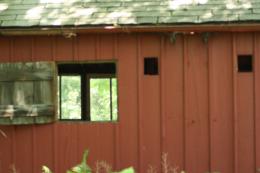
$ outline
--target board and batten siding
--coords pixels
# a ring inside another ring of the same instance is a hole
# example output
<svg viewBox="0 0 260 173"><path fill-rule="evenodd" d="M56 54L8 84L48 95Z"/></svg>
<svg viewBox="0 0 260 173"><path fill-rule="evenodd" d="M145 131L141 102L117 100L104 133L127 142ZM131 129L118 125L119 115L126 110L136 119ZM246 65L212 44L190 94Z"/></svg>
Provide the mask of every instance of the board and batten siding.
<svg viewBox="0 0 260 173"><path fill-rule="evenodd" d="M6 137L0 135L0 172L8 172L14 168L20 173L33 173L40 172L42 165L48 165L55 173L62 173L66 170L80 161L83 152L87 147L90 151L89 158L91 165L95 166L95 161L105 160L116 169L132 166L140 173L145 173L150 165L156 167L159 173L161 169L161 157L162 153L168 153L168 161L174 166L191 173L217 172L222 173L255 173L260 167L260 33L212 33L206 43L200 34L190 34L177 35L175 43L170 42L168 34L140 33L136 34L84 34L68 39L61 36L34 36L0 37L0 62L46 61L68 61L72 62L100 60L117 60L117 69L119 97L119 123L63 122L57 122L52 124L19 126L0 126L1 130L5 132ZM237 57L238 53L244 55L252 54L254 58L254 73L237 73ZM159 76L143 75L143 57L159 57Z"/></svg>

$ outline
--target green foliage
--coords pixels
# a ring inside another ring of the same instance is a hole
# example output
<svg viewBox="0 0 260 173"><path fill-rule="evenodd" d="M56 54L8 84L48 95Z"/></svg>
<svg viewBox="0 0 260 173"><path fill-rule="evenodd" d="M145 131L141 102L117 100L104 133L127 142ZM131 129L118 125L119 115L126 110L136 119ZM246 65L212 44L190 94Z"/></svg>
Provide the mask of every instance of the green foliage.
<svg viewBox="0 0 260 173"><path fill-rule="evenodd" d="M81 87L80 76L63 76L60 78L61 82L61 106L61 110L62 110L61 114L63 119L80 119L81 117L81 101L80 96L81 98L81 91L80 93Z"/></svg>
<svg viewBox="0 0 260 173"><path fill-rule="evenodd" d="M94 78L90 79L90 100L91 106L90 104L91 112L91 120L94 121L107 121L111 120L111 116L112 116L112 120L117 120L117 80L114 78ZM111 89L110 87L111 84Z"/></svg>
<svg viewBox="0 0 260 173"><path fill-rule="evenodd" d="M109 121L110 119L110 80L105 78L106 79L98 78L92 78L94 79L90 79L90 100L91 106L90 104L91 112L91 120L94 121Z"/></svg>
<svg viewBox="0 0 260 173"><path fill-rule="evenodd" d="M117 173L134 173L135 172L133 168L134 167L131 167L127 168ZM115 173L116 173L116 172L115 171Z"/></svg>
<svg viewBox="0 0 260 173"><path fill-rule="evenodd" d="M118 107L117 104L117 78L103 77L105 78L90 78L89 82L90 88L90 111L91 121L104 121L117 120ZM62 119L81 119L81 81L80 76L62 76L58 79L61 80L61 84L60 88L61 90L59 94L61 94L60 100L61 104L61 110L60 114L62 117Z"/></svg>
<svg viewBox="0 0 260 173"><path fill-rule="evenodd" d="M43 173L52 173L52 171L46 166L42 166L42 169Z"/></svg>
<svg viewBox="0 0 260 173"><path fill-rule="evenodd" d="M118 103L117 88L117 80L118 79L114 78L112 80L112 116L113 120L114 120L116 121L118 117Z"/></svg>
<svg viewBox="0 0 260 173"><path fill-rule="evenodd" d="M86 150L83 155L83 157L81 163L75 166L66 172L67 173L92 173L92 171L88 164L87 164L88 150ZM135 173L134 169L131 167L118 172L112 172L110 171L105 173ZM42 166L42 173L54 173L46 166Z"/></svg>
<svg viewBox="0 0 260 173"><path fill-rule="evenodd" d="M82 162L76 166L72 168L73 169L67 171L67 173L91 173L91 169L90 168L87 164L88 150L86 150L83 155Z"/></svg>

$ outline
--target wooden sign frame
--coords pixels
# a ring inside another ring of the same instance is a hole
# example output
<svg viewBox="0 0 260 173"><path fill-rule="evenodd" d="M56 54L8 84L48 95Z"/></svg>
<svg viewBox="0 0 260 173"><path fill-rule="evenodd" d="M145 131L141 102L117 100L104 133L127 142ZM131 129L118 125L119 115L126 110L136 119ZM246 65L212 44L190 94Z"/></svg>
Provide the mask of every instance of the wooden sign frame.
<svg viewBox="0 0 260 173"><path fill-rule="evenodd" d="M55 62L24 62L4 63L0 63L0 124L38 124L54 122L57 118L57 73L56 66Z"/></svg>

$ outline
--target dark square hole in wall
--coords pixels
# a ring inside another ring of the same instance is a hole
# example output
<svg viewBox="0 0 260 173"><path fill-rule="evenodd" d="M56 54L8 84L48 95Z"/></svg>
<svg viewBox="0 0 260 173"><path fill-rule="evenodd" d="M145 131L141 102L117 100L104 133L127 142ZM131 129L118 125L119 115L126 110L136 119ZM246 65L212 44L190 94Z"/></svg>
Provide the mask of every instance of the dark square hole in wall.
<svg viewBox="0 0 260 173"><path fill-rule="evenodd" d="M156 57L145 57L144 60L144 74L147 75L158 75L158 58Z"/></svg>
<svg viewBox="0 0 260 173"><path fill-rule="evenodd" d="M237 58L238 64L238 72L252 72L253 70L253 59L252 55L238 55L238 60Z"/></svg>

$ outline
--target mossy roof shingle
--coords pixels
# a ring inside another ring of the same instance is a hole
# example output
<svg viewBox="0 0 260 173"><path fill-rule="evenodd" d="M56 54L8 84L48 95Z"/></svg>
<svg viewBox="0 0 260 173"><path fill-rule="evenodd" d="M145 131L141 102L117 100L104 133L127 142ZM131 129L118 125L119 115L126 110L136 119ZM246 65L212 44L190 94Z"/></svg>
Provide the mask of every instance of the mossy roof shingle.
<svg viewBox="0 0 260 173"><path fill-rule="evenodd" d="M110 25L169 25L192 24L219 23L236 23L247 22L251 23L260 22L260 0L176 0L0 0L0 27L16 27L47 26L87 26Z"/></svg>

